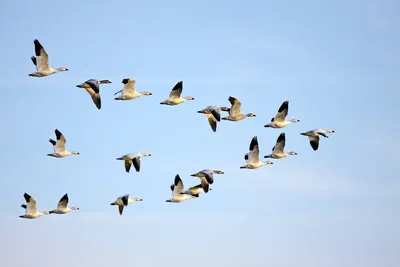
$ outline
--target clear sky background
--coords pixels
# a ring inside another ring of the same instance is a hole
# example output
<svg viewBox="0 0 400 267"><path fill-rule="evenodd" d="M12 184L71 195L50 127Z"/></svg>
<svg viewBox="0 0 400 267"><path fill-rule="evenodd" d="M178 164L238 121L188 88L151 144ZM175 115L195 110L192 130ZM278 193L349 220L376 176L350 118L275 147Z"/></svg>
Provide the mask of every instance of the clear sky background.
<svg viewBox="0 0 400 267"><path fill-rule="evenodd" d="M0 11L0 67L1 71L0 98L1 126L0 265L9 267L86 266L217 266L394 267L400 264L400 202L398 118L399 118L400 24L398 1L109 1L39 1L5 1ZM186 187L195 185L200 181L189 175L206 168L223 170L225 175L216 175L211 192L179 204L165 203L172 196L169 187L176 174L180 174ZM240 170L252 136L258 136L261 155L269 154L280 132L286 132L286 150L299 153L255 170ZM254 112L258 116L238 122L221 121L216 133L212 132L205 116L195 112L209 105L227 106L229 95L242 100L242 112ZM36 198L39 211L54 209L63 194L69 193L70 203L82 209L65 215L47 215L34 220L21 219L24 191ZM68 67L69 71L42 78L28 77L36 69L29 58L34 54L33 41L37 37L49 54L51 67ZM46 156L53 148L47 139L55 137L55 127L67 137L67 149L80 151L80 155L59 159ZM123 88L121 79L135 78L137 91L150 91L154 95L129 101L115 101L113 93ZM284 100L290 100L288 119L297 118L300 122L281 129L264 128ZM75 86L91 78L111 80L112 84L101 86L102 110L97 110L86 90ZM193 96L195 100L171 107L159 104L179 80L184 80L183 96ZM149 152L153 156L142 158L141 172L125 173L123 162L115 158L130 152ZM321 141L319 151L312 151L307 138L298 133L315 128L333 128L336 133ZM118 197L126 193L145 200L128 206L120 217L116 207L108 205Z"/></svg>

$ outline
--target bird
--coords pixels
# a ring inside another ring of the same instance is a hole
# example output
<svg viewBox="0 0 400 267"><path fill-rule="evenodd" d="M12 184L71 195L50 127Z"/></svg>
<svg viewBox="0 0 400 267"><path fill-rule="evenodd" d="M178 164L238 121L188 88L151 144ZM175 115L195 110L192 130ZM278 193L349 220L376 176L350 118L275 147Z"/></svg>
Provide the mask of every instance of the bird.
<svg viewBox="0 0 400 267"><path fill-rule="evenodd" d="M319 129L315 129L305 132L301 133L301 135L304 135L309 137L310 144L314 151L317 151L319 146L320 135L326 138L328 138L329 137L325 134L328 133L334 133L336 132L332 129L325 129L327 130Z"/></svg>
<svg viewBox="0 0 400 267"><path fill-rule="evenodd" d="M292 151L290 152L284 152L285 142L286 138L285 137L285 133L281 133L278 137L276 143L276 144L272 149L272 153L268 155L264 156L264 158L268 158L279 159L286 157L290 155L297 155L297 153Z"/></svg>
<svg viewBox="0 0 400 267"><path fill-rule="evenodd" d="M97 108L100 109L101 109L101 105L100 88L100 84L109 84L112 82L108 80L102 80L90 79L85 82L78 85L76 85L76 87L83 88L88 92Z"/></svg>
<svg viewBox="0 0 400 267"><path fill-rule="evenodd" d="M59 201L56 209L49 212L51 214L65 214L73 210L78 210L81 208L77 207L67 207L69 200L68 194L66 193Z"/></svg>
<svg viewBox="0 0 400 267"><path fill-rule="evenodd" d="M270 161L261 162L259 159L259 148L257 136L254 136L251 141L249 149L249 152L245 154L245 157L244 157L247 163L246 165L240 167L240 169L255 169L268 164L274 164Z"/></svg>
<svg viewBox="0 0 400 267"><path fill-rule="evenodd" d="M139 172L140 170L140 157L143 156L151 156L151 154L149 153L129 153L131 154L126 154L116 159L119 160L124 160L125 162L125 168L127 173L129 173L132 163L135 168L136 172Z"/></svg>
<svg viewBox="0 0 400 267"><path fill-rule="evenodd" d="M191 176L200 178L201 184L203 189L205 193L208 193L210 184L213 184L214 180L213 174L224 174L224 172L220 170L217 170L205 169L203 170L193 174L191 174Z"/></svg>
<svg viewBox="0 0 400 267"><path fill-rule="evenodd" d="M42 77L50 75L59 72L64 71L68 71L68 68L63 67L61 68L54 69L50 67L49 62L49 57L47 53L43 47L37 39L35 39L34 42L35 49L35 53L36 57L32 55L31 59L33 63L36 67L37 71L33 73L29 74L29 76L36 77Z"/></svg>
<svg viewBox="0 0 400 267"><path fill-rule="evenodd" d="M181 95L183 88L183 81L179 81L172 89L169 95L169 98L161 102L160 103L160 104L174 106L172 105L177 105L182 103L188 100L196 100L191 96L189 96L182 98Z"/></svg>
<svg viewBox="0 0 400 267"><path fill-rule="evenodd" d="M26 210L24 215L19 216L20 218L33 219L37 218L41 216L49 214L49 212L47 211L41 212L37 211L36 206L36 200L28 194L26 193L24 193L24 197L26 201L27 205L22 204L21 207L25 208L25 210Z"/></svg>
<svg viewBox="0 0 400 267"><path fill-rule="evenodd" d="M153 94L150 92L142 92L140 93L136 91L135 86L136 82L134 79L128 78L126 78L122 80L123 85L124 83L124 88L121 90L115 93L114 95L121 93L121 95L113 99L116 100L129 100L140 97L144 95L149 96Z"/></svg>
<svg viewBox="0 0 400 267"><path fill-rule="evenodd" d="M118 205L119 213L121 216L123 213L124 206L126 206L132 203L137 201L140 202L144 200L141 198L129 198L129 194L127 194L122 196L121 196L117 198L118 199L110 204L111 205Z"/></svg>
<svg viewBox="0 0 400 267"><path fill-rule="evenodd" d="M178 173L175 177L174 182L175 183L171 184L170 188L172 192L172 198L165 201L168 202L175 203L179 203L187 200L192 198L196 198L196 196L190 195L181 194L183 191L184 193L184 185Z"/></svg>
<svg viewBox="0 0 400 267"><path fill-rule="evenodd" d="M57 141L52 140L54 139L49 139L49 141L53 146L54 152L50 154L47 154L47 156L51 156L53 157L60 158L68 156L73 154L75 155L79 155L80 153L81 152L72 151L70 152L65 149L66 140L63 134L57 129L55 129L56 139Z"/></svg>
<svg viewBox="0 0 400 267"><path fill-rule="evenodd" d="M239 121L248 117L256 117L256 115L252 113L242 114L241 109L241 101L236 98L235 98L231 96L230 95L228 99L231 104L231 108L225 107L221 107L222 112L223 111L227 111L229 115L230 116L224 117L222 117L222 120Z"/></svg>
<svg viewBox="0 0 400 267"><path fill-rule="evenodd" d="M271 123L264 125L264 127L278 128L282 128L292 123L296 123L301 121L297 119L292 119L288 121L285 120L287 115L288 115L288 109L289 101L284 101L280 107L277 114L274 118L271 119Z"/></svg>
<svg viewBox="0 0 400 267"><path fill-rule="evenodd" d="M203 185L202 184L198 184L198 185L191 187L188 189L180 193L180 194L184 194L191 195L197 197L199 197L199 194L203 192L205 192L203 188ZM209 187L209 190L211 190L213 189Z"/></svg>
<svg viewBox="0 0 400 267"><path fill-rule="evenodd" d="M217 122L220 122L221 117L220 116L220 110L221 110L219 106L209 106L199 111L197 111L197 113L201 113L206 115L208 119L208 121L213 132L216 132L217 128Z"/></svg>

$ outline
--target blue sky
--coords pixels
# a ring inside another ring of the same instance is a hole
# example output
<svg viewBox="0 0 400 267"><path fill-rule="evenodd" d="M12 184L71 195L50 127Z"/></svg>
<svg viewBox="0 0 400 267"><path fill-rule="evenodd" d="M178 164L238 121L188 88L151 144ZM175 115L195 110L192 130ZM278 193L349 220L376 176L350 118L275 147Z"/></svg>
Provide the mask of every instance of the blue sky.
<svg viewBox="0 0 400 267"><path fill-rule="evenodd" d="M0 142L3 151L0 194L0 265L13 267L32 266L107 266L121 264L136 266L174 266L178 263L193 266L341 266L398 266L400 243L400 191L398 155L400 143L397 137L399 110L396 106L399 95L400 37L399 3L395 1L170 1L39 1L21 3L9 1L4 3L0 12L1 29L0 60L2 82L0 86L0 111L3 115ZM180 174L186 187L199 183L190 174L206 168L223 170L226 174L216 176L210 193L180 204L165 203L171 195L169 187L175 174ZM269 153L281 131L286 133L286 150L299 153L256 170L241 170L251 138L258 135L261 156ZM229 95L242 100L242 112L254 112L258 116L238 122L221 121L216 133L212 133L205 116L195 112L209 105L227 106ZM67 215L51 215L32 220L20 219L24 191L36 198L39 211L53 209L63 194L69 193L70 204L82 208ZM49 55L51 67L68 67L70 71L42 78L28 77L35 69L29 57L34 54L34 38L39 38ZM66 135L68 149L80 151L81 155L58 159L45 156L53 151L48 139L53 138L55 127ZM113 94L122 88L121 79L135 78L137 91L150 91L154 95L129 101L113 101ZM101 86L102 110L97 110L86 91L75 86L91 78L111 80L112 84ZM297 118L300 122L281 129L264 128L284 100L290 100L288 119ZM142 172L125 173L123 163L114 159L130 152L149 152L153 156L142 158ZM173 107L159 104L179 79L184 81L183 96L192 96L196 99ZM301 132L315 128L332 128L337 131L330 138L321 140L320 149L315 153ZM110 203L126 192L145 201L127 206L122 217Z"/></svg>

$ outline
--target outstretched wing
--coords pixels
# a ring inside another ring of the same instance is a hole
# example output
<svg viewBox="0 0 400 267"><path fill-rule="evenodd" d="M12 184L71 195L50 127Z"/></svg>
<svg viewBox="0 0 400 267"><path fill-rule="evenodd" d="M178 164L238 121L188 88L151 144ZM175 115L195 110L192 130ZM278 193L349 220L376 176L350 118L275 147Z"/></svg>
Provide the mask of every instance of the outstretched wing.
<svg viewBox="0 0 400 267"><path fill-rule="evenodd" d="M180 97L183 90L183 81L179 81L173 88L170 93L169 98L178 98Z"/></svg>
<svg viewBox="0 0 400 267"><path fill-rule="evenodd" d="M50 69L49 61L49 57L47 53L43 47L37 39L35 39L34 42L35 48L36 62L37 70L40 71L46 71Z"/></svg>
<svg viewBox="0 0 400 267"><path fill-rule="evenodd" d="M241 102L237 99L231 96L230 96L228 100L229 100L232 106L231 107L231 114L233 115L237 115L241 114Z"/></svg>
<svg viewBox="0 0 400 267"><path fill-rule="evenodd" d="M275 121L284 121L288 113L288 105L289 101L284 101L280 107L276 116L275 117Z"/></svg>
<svg viewBox="0 0 400 267"><path fill-rule="evenodd" d="M66 139L62 133L57 129L55 129L56 139L57 140L56 143L55 148L57 152L63 152L65 151Z"/></svg>
<svg viewBox="0 0 400 267"><path fill-rule="evenodd" d="M57 209L64 208L68 207L67 206L69 201L68 194L65 194L60 200L57 206Z"/></svg>

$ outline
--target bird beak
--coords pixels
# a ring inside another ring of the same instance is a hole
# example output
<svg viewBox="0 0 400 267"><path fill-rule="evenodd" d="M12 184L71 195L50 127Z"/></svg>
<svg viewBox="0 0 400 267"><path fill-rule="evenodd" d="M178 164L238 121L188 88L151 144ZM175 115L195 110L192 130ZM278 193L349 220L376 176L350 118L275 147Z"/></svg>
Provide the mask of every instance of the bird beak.
<svg viewBox="0 0 400 267"><path fill-rule="evenodd" d="M299 133L302 135L307 135L304 133Z"/></svg>
<svg viewBox="0 0 400 267"><path fill-rule="evenodd" d="M189 175L195 177L197 176L194 174Z"/></svg>
<svg viewBox="0 0 400 267"><path fill-rule="evenodd" d="M78 84L80 85L76 85L76 87L83 88L83 84Z"/></svg>

